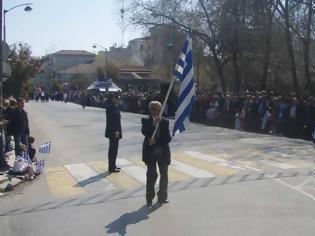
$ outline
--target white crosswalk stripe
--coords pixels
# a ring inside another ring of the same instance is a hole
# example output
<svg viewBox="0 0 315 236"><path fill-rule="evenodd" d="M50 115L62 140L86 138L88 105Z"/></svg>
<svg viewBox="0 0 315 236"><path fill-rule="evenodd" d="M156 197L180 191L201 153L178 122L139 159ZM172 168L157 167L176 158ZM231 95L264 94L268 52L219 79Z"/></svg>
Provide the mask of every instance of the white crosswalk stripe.
<svg viewBox="0 0 315 236"><path fill-rule="evenodd" d="M115 189L115 187L107 180L101 175L99 174L90 167L84 163L77 163L79 164L75 164L65 165L65 167L78 182L79 185L88 189L101 189L108 190Z"/></svg>
<svg viewBox="0 0 315 236"><path fill-rule="evenodd" d="M126 173L139 181L144 184L146 183L146 170L144 168L137 166L128 166L130 167L126 167L122 170Z"/></svg>
<svg viewBox="0 0 315 236"><path fill-rule="evenodd" d="M278 162L270 160L261 160L260 162L266 165L267 165L278 168L283 169L292 169L297 168L297 167L290 164Z"/></svg>
<svg viewBox="0 0 315 236"><path fill-rule="evenodd" d="M214 174L197 168L186 164L176 160L172 160L171 167L186 174L191 176L195 178L201 178L212 177L216 176Z"/></svg>
<svg viewBox="0 0 315 236"><path fill-rule="evenodd" d="M248 173L247 170L256 171L260 171L270 167L282 170L297 168L296 163L288 162L288 160L281 161L277 161L264 158L255 157L254 159L240 160L236 158L227 160L221 155L200 152L191 150L174 153L169 170L169 182L188 180L194 178L204 178L233 175L242 171ZM83 192L77 191L78 187L88 192L93 192L106 191L119 188L127 188L144 185L146 184L146 167L140 162L138 156L136 160L130 159L131 160L120 158L116 160L117 166L122 167L121 173L108 174L107 170L108 166L106 161L99 161L83 163L69 164L56 169L61 170L60 168L65 168L63 173L69 175L69 183L71 178L74 179L72 183L59 188L52 186L62 193L68 194L73 192L73 194L80 194ZM54 168L51 169L50 176L54 174Z"/></svg>
<svg viewBox="0 0 315 236"><path fill-rule="evenodd" d="M116 165L120 167L124 167L129 166L134 164L129 161L125 159L119 158L117 159L116 160Z"/></svg>
<svg viewBox="0 0 315 236"><path fill-rule="evenodd" d="M200 152L192 151L185 151L184 153L188 155L197 159L209 162L214 163L221 166L226 167L228 167L236 169L244 169L242 170L246 169L237 164L230 161L225 160L220 158L215 157L211 155L205 154Z"/></svg>

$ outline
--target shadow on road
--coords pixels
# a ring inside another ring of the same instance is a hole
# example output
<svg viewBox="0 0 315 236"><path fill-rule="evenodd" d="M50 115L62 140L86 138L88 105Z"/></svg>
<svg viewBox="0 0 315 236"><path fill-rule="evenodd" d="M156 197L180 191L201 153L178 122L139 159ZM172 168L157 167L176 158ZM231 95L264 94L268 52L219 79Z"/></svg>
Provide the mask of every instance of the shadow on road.
<svg viewBox="0 0 315 236"><path fill-rule="evenodd" d="M81 181L74 186L76 187L83 187L90 184L100 181L105 178L110 174L107 170L106 172L101 173L97 175Z"/></svg>
<svg viewBox="0 0 315 236"><path fill-rule="evenodd" d="M149 214L150 214L161 207L161 205L159 204L154 204L153 206L149 208L145 205L138 209L138 210L128 213L126 213L121 216L116 220L104 227L107 229L107 233L117 233L120 235L126 235L126 230L127 226L132 224L136 224L142 221L149 219Z"/></svg>

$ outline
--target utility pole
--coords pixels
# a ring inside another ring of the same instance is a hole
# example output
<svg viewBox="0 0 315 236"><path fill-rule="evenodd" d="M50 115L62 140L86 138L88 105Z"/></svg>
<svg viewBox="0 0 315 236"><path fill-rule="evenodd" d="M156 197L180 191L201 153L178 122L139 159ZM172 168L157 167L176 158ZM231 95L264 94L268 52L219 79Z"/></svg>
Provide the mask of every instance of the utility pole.
<svg viewBox="0 0 315 236"><path fill-rule="evenodd" d="M121 16L121 27L122 31L121 34L122 32L122 37L121 48L125 47L124 46L124 36L125 30L124 19L125 9L124 4L124 0L122 0L122 6L120 10Z"/></svg>
<svg viewBox="0 0 315 236"><path fill-rule="evenodd" d="M0 11L1 15L0 20L0 39L1 43L0 52L0 58L1 62L0 69L0 102L1 109L0 114L0 118L4 117L3 116L3 60L2 39L2 32L3 20L2 16L3 10L3 0L0 0Z"/></svg>
<svg viewBox="0 0 315 236"><path fill-rule="evenodd" d="M0 101L0 119L4 118L3 117L3 68L2 53L3 55L2 46L2 29L3 21L2 23L3 4L3 0L0 0L0 11L1 15L0 20L0 39L1 43L0 50L0 63L1 61L0 70ZM4 158L4 131L2 127L1 128L1 133L0 142L1 140L0 149L1 147L0 154L0 167L4 167L6 164L6 162Z"/></svg>

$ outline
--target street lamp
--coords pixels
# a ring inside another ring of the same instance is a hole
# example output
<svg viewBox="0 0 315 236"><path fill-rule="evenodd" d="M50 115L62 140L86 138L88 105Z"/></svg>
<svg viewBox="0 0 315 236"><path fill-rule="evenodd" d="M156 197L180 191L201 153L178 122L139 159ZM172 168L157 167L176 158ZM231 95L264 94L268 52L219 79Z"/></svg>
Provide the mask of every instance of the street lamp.
<svg viewBox="0 0 315 236"><path fill-rule="evenodd" d="M32 9L31 5L33 5L33 3L24 3L26 4L21 4L13 7L7 10L5 8L3 11L3 23L4 27L3 25L4 40L6 43L6 14L12 10L19 7L26 6L24 9L24 11L28 12L32 11Z"/></svg>
<svg viewBox="0 0 315 236"><path fill-rule="evenodd" d="M107 80L107 55L108 51L107 48L104 47L98 44L93 44L93 46L92 47L96 49L97 48L103 48L101 49L105 50L105 80Z"/></svg>

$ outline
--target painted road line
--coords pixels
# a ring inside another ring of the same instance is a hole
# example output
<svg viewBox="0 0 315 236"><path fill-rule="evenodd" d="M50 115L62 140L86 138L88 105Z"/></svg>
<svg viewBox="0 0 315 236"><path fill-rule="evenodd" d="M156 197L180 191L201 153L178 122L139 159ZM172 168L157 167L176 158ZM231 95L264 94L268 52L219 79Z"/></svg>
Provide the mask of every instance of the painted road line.
<svg viewBox="0 0 315 236"><path fill-rule="evenodd" d="M214 177L214 174L194 167L173 159L170 166L169 171L169 177L170 181L171 181L172 175L177 175L176 178L185 178L185 179L193 177L195 178ZM146 169L145 169L141 167L135 166L132 168L139 168L143 169L142 174L136 172L132 169L127 171L127 173L131 175L140 181L144 183L146 183ZM126 171L126 168L124 168L124 171ZM170 172L174 171L173 174ZM176 181L174 180L172 180L172 181ZM140 175L138 176L135 175Z"/></svg>
<svg viewBox="0 0 315 236"><path fill-rule="evenodd" d="M168 181L171 182L181 181L191 179L192 177L182 172L178 171L174 169L170 166L170 168L168 168ZM132 162L144 168L146 168L146 166L144 162L138 159L136 160L132 159Z"/></svg>
<svg viewBox="0 0 315 236"><path fill-rule="evenodd" d="M107 171L108 169L108 162L106 161L96 161L92 162L88 162L85 164L87 164L99 173L103 171ZM119 167L123 167L132 165L132 163L125 159L120 158L116 159L116 165Z"/></svg>
<svg viewBox="0 0 315 236"><path fill-rule="evenodd" d="M86 164L91 167L97 172L99 173L106 172L108 169L108 165L107 161L96 161L92 162L87 162Z"/></svg>
<svg viewBox="0 0 315 236"><path fill-rule="evenodd" d="M267 159L271 159L272 161L289 164L293 166L295 166L295 168L300 168L309 167L311 163L312 160L311 159L307 160L308 159L303 160L296 158L293 155L283 154L279 152L273 151L268 153L270 155L272 155L272 157Z"/></svg>
<svg viewBox="0 0 315 236"><path fill-rule="evenodd" d="M251 161L236 161L239 163L245 166L247 169L259 172L260 171L262 170L256 167L258 166L256 165Z"/></svg>
<svg viewBox="0 0 315 236"><path fill-rule="evenodd" d="M292 155L284 154L274 151L269 152L265 152L258 150L254 150L250 153L255 155L251 155L252 159L265 160L269 160L274 162L275 163L284 163L286 164L282 166L285 167L280 169L287 169L300 168L309 167L311 163L310 161L297 159L293 158ZM281 167L273 166L279 168ZM269 164L264 163L267 165Z"/></svg>
<svg viewBox="0 0 315 236"><path fill-rule="evenodd" d="M133 165L130 161L122 158L118 158L117 160L116 158L116 165L119 167L124 167L128 166Z"/></svg>
<svg viewBox="0 0 315 236"><path fill-rule="evenodd" d="M239 172L239 170L230 168L231 167L226 167L210 161L206 161L202 159L195 158L189 155L184 154L187 152L183 152L185 153L177 153L172 155L172 158L178 161L184 162L184 163L202 170L204 170L208 172L213 173L218 176L226 176L233 175Z"/></svg>
<svg viewBox="0 0 315 236"><path fill-rule="evenodd" d="M46 176L46 181L49 189L52 194L57 197L68 197L77 195L82 194L86 192L82 187L78 186L76 186L77 182L71 175L64 167L53 167L51 168L46 168L44 172L45 178Z"/></svg>
<svg viewBox="0 0 315 236"><path fill-rule="evenodd" d="M123 168L122 171L131 176L143 184L146 184L146 171L143 167L137 166L128 166Z"/></svg>
<svg viewBox="0 0 315 236"><path fill-rule="evenodd" d="M215 175L213 173L205 171L206 170L199 169L195 167L188 165L180 161L174 160L174 158L171 162L171 167L177 170L178 171L182 172L195 178L199 178L214 177Z"/></svg>
<svg viewBox="0 0 315 236"><path fill-rule="evenodd" d="M235 169L244 169L244 168L231 161L226 161L228 160L223 159L210 155L199 152L193 151L185 151L184 153L197 159L202 160L208 162L214 163L221 166L226 167L232 168Z"/></svg>
<svg viewBox="0 0 315 236"><path fill-rule="evenodd" d="M78 182L78 185L82 186L85 188L91 190L89 191L104 189L104 190L108 190L115 189L115 188L109 181L105 179L103 174L100 174L95 171L90 167L84 163L79 163L75 164L65 165L65 167L73 176Z"/></svg>
<svg viewBox="0 0 315 236"><path fill-rule="evenodd" d="M293 169L298 167L285 163L283 163L270 160L260 160L260 162L266 165L269 165L277 168L284 169Z"/></svg>
<svg viewBox="0 0 315 236"><path fill-rule="evenodd" d="M113 185L119 188L129 188L142 186L143 184L131 176L128 175L122 171L119 173L115 173L108 175L106 175L106 179L110 181ZM99 173L106 173L108 174L107 170L108 168L107 163L104 161L99 161L95 162L88 162L87 164ZM130 162L127 164L130 165Z"/></svg>

